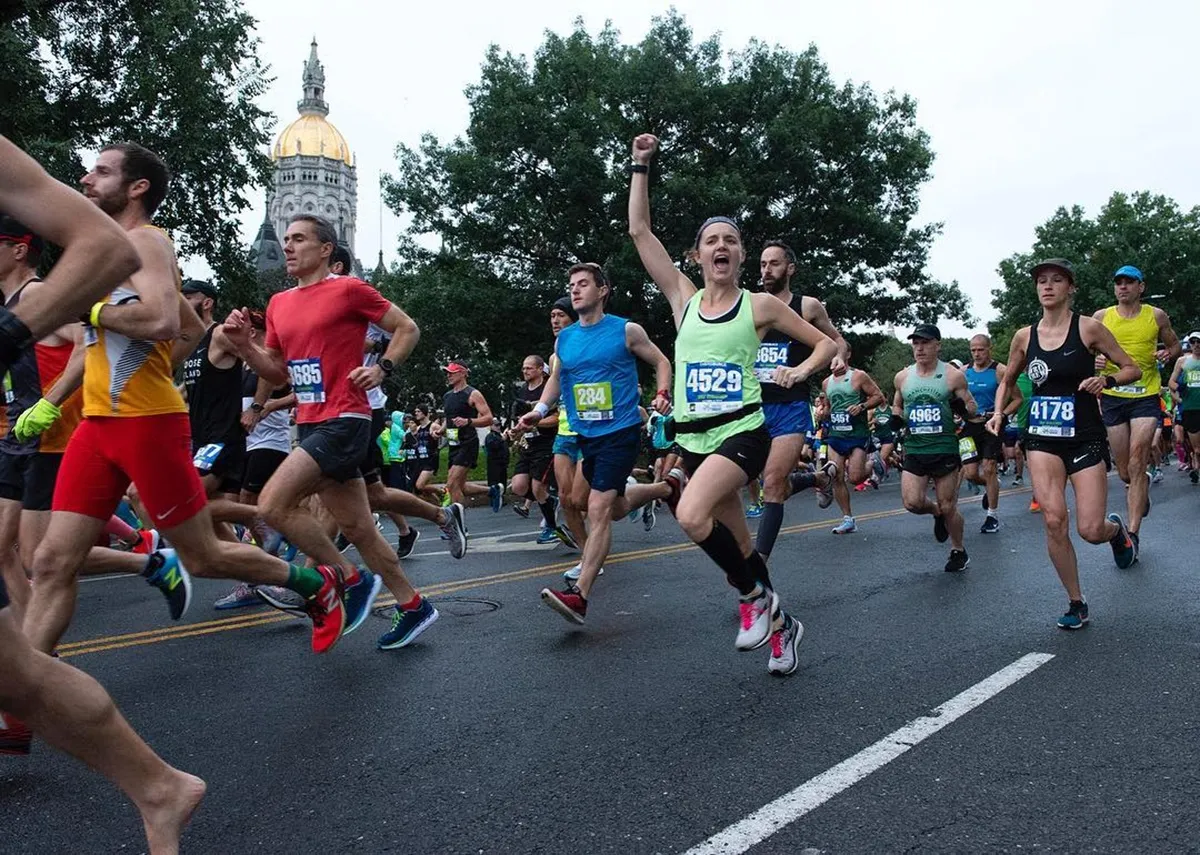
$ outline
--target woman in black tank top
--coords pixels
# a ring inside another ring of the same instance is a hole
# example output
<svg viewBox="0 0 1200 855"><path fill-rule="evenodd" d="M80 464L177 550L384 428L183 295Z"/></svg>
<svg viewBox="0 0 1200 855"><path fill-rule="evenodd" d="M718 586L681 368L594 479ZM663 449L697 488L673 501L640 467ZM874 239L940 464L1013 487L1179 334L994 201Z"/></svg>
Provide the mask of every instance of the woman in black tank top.
<svg viewBox="0 0 1200 855"><path fill-rule="evenodd" d="M1118 567L1129 567L1136 558L1136 545L1118 514L1106 515L1108 448L1097 399L1104 387L1135 381L1141 371L1101 323L1071 310L1076 287L1072 265L1063 259L1052 259L1034 266L1032 273L1043 315L1035 325L1020 329L1013 337L1006 376L996 392L995 414L988 423L988 430L999 436L1002 413L1016 387L1017 376L1025 370L1033 384L1025 441L1027 460L1045 526L1049 556L1069 597L1069 610L1057 621L1060 629L1080 629L1089 621L1088 608L1080 588L1076 553L1069 537L1066 486L1068 479L1075 491L1077 530L1083 539L1093 544L1110 543ZM1115 379L1095 376L1094 355L1098 351L1121 368Z"/></svg>

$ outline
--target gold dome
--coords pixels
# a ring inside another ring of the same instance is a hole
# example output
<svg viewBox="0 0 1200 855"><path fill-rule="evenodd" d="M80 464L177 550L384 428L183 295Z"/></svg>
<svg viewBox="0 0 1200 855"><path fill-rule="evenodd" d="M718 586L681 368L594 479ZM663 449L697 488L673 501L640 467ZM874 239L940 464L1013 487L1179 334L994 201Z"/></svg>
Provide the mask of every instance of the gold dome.
<svg viewBox="0 0 1200 855"><path fill-rule="evenodd" d="M322 156L335 160L340 160L349 166L353 166L353 156L349 146L342 134L322 115L309 113L302 115L285 128L278 138L272 150L271 155L273 160L299 155L312 156Z"/></svg>

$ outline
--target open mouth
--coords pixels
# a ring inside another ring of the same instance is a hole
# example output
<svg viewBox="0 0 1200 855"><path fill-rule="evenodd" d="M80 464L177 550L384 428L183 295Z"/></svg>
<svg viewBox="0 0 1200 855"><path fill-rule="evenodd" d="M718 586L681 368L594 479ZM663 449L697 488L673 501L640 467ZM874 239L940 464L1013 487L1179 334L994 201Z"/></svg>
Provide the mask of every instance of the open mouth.
<svg viewBox="0 0 1200 855"><path fill-rule="evenodd" d="M713 255L713 267L715 272L720 273L727 273L730 269L730 259L727 253L719 252Z"/></svg>

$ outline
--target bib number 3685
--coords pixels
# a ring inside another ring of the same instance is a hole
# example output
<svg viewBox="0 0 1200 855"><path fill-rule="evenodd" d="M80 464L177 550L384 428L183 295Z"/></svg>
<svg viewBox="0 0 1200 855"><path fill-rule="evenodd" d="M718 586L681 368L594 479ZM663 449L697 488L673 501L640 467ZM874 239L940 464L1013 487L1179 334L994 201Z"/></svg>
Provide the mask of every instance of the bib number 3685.
<svg viewBox="0 0 1200 855"><path fill-rule="evenodd" d="M297 402L303 404L322 403L326 401L320 360L316 358L290 360L288 364L289 379L296 395Z"/></svg>

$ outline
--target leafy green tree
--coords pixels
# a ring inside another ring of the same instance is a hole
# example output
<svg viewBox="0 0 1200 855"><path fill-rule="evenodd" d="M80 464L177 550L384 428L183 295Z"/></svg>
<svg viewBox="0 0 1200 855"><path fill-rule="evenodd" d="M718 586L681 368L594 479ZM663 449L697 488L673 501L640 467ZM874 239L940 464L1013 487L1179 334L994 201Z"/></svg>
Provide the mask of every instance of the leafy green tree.
<svg viewBox="0 0 1200 855"><path fill-rule="evenodd" d="M33 155L58 179L74 185L86 170L80 153L122 139L139 142L163 156L175 177L156 221L173 233L183 254L203 256L222 281L247 286L254 279L239 232L238 216L250 206L248 191L269 179L270 163L266 155L271 117L253 102L270 81L257 56L258 41L253 34L254 19L243 10L240 0L161 0L151 3L122 0L100 3L77 0L20 0L0 5L0 67L5 68L5 106L0 116L0 131Z"/></svg>
<svg viewBox="0 0 1200 855"><path fill-rule="evenodd" d="M446 253L470 263L470 275L445 284L447 304L470 313L475 291L492 279L505 285L501 299L488 307L490 324L474 327L468 336L488 352L521 351L513 342L527 333L526 307L534 306L539 319L564 286L566 268L578 259L603 263L615 285L612 310L643 323L658 343L673 341L668 309L650 285L627 235L627 165L631 138L647 130L661 137L662 151L651 171L654 228L681 263L703 217L721 212L739 220L750 255L743 274L743 285L757 283L757 248L773 237L787 240L799 254L796 288L823 298L839 326L968 317L966 301L956 284L934 281L925 270L928 251L939 225L914 226L920 186L928 179L933 156L911 98L833 80L814 46L799 54L755 42L726 54L717 38L697 43L683 18L673 11L655 21L641 44L624 46L610 25L593 37L579 21L567 37L549 33L531 61L491 47L479 82L466 89L471 113L466 134L447 143L427 134L417 148L399 146L397 173L385 180L385 196L391 209L410 218L409 236L437 235Z"/></svg>
<svg viewBox="0 0 1200 855"><path fill-rule="evenodd" d="M1050 257L1065 257L1075 266L1078 291L1074 306L1086 314L1114 303L1112 276L1115 270L1126 263L1136 265L1146 277L1145 300L1165 310L1177 326L1200 321L1200 293L1195 286L1200 279L1200 206L1183 212L1171 198L1142 191L1131 196L1115 192L1094 219L1088 218L1082 206L1063 207L1035 230L1035 242L1029 251L1016 253L1000 262L998 270L1006 285L993 291L993 305L1000 314L990 326L994 332L1014 330L1039 318L1040 311L1029 271L1038 260Z"/></svg>
<svg viewBox="0 0 1200 855"><path fill-rule="evenodd" d="M868 372L877 383L889 404L893 398L895 390L894 378L898 372L913 363L912 349L909 343L889 336L876 350Z"/></svg>

